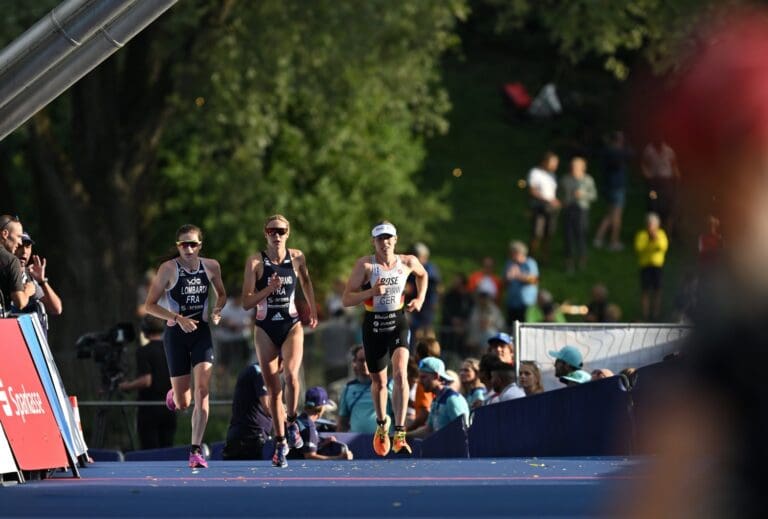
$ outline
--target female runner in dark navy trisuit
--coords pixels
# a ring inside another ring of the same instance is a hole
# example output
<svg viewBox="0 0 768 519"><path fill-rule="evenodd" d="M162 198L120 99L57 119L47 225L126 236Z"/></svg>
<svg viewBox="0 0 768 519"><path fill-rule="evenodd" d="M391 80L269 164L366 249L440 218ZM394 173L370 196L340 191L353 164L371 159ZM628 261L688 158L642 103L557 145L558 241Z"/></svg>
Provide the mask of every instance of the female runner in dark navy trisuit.
<svg viewBox="0 0 768 519"><path fill-rule="evenodd" d="M221 311L227 300L219 263L215 260L198 256L202 245L202 231L194 225L188 224L180 227L176 234L176 252L174 256L161 264L148 292L145 306L148 313L168 322L163 338L172 386L165 402L171 410L188 408L192 400L191 387L192 377L195 386L189 466L193 468L201 467L206 468L207 464L200 449L209 415L209 390L213 359L213 346L208 322L209 306L209 286L213 286L216 298L211 314L213 324L218 324ZM161 306L160 301L164 295L165 299Z"/></svg>
<svg viewBox="0 0 768 519"><path fill-rule="evenodd" d="M275 450L272 461L275 467L287 467L286 457L289 448L301 448L303 444L296 419L299 393L299 371L303 355L303 343L304 335L294 300L297 281L301 283L302 292L309 306L310 316L309 327L314 328L317 324L317 312L313 289L304 254L299 250L286 248L286 242L290 235L290 224L283 215L274 215L267 219L264 230L267 243L266 249L248 259L245 268L243 290L243 305L245 309L257 307L254 336L256 351L269 395L275 435ZM285 381L285 406L283 406L283 392L280 377L280 362L281 358Z"/></svg>

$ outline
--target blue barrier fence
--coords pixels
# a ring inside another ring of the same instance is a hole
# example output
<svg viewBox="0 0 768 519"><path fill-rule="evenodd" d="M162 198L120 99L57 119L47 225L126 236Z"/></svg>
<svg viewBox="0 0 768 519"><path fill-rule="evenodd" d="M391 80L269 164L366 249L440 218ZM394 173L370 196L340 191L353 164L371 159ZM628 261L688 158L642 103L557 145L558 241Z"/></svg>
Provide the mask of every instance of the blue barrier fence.
<svg viewBox="0 0 768 519"><path fill-rule="evenodd" d="M410 439L414 457L433 458L605 456L635 455L635 439L637 428L646 423L654 408L655 388L676 369L674 363L665 362L638 369L631 385L618 376L479 408L474 411L471 425L467 428L460 418L423 440ZM356 459L378 459L372 447L373 435L358 433L321 433L321 437L332 435L349 447ZM153 451L137 451L126 453L126 461L136 460L185 459L186 447ZM221 459L222 441L211 445L211 459ZM264 448L264 460L271 456L273 447L270 441ZM389 457L398 457L392 452Z"/></svg>

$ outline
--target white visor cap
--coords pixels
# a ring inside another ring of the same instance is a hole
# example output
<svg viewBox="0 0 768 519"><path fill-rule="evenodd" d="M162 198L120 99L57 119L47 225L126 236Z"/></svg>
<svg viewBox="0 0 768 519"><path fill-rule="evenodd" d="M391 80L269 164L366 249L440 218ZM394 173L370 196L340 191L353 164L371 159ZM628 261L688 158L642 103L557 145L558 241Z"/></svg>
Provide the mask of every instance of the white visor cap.
<svg viewBox="0 0 768 519"><path fill-rule="evenodd" d="M393 236L397 235L396 228L392 224L386 223L375 226L372 230L371 234L374 238L385 234Z"/></svg>

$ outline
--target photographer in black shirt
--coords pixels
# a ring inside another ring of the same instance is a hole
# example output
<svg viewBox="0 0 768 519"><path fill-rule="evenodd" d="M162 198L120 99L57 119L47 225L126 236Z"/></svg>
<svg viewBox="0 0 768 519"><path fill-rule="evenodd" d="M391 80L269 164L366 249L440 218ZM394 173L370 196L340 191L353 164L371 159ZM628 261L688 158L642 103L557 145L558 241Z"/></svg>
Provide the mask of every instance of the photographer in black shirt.
<svg viewBox="0 0 768 519"><path fill-rule="evenodd" d="M139 347L136 353L136 359L137 379L121 382L118 387L122 391L138 390L137 401L163 403L163 405L149 406L139 406L137 413L137 427L140 444L142 449L150 449L172 446L177 426L175 413L169 410L164 404L166 395L171 386L165 353L162 340L165 323L159 319L146 314L142 319L140 327L142 332L149 341L146 345Z"/></svg>

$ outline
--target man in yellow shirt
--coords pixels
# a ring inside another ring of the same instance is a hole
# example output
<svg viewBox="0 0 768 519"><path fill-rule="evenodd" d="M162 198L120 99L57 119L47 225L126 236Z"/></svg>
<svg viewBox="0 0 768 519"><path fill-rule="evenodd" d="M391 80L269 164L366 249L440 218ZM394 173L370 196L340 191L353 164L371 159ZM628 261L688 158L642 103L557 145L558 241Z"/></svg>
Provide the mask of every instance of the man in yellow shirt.
<svg viewBox="0 0 768 519"><path fill-rule="evenodd" d="M658 215L654 213L648 213L646 217L646 228L637 233L635 239L635 249L640 267L641 293L641 307L643 320L647 322L659 318L661 302L661 290L662 270L665 260L665 256L669 246L668 238L664 230L660 228L660 220Z"/></svg>

